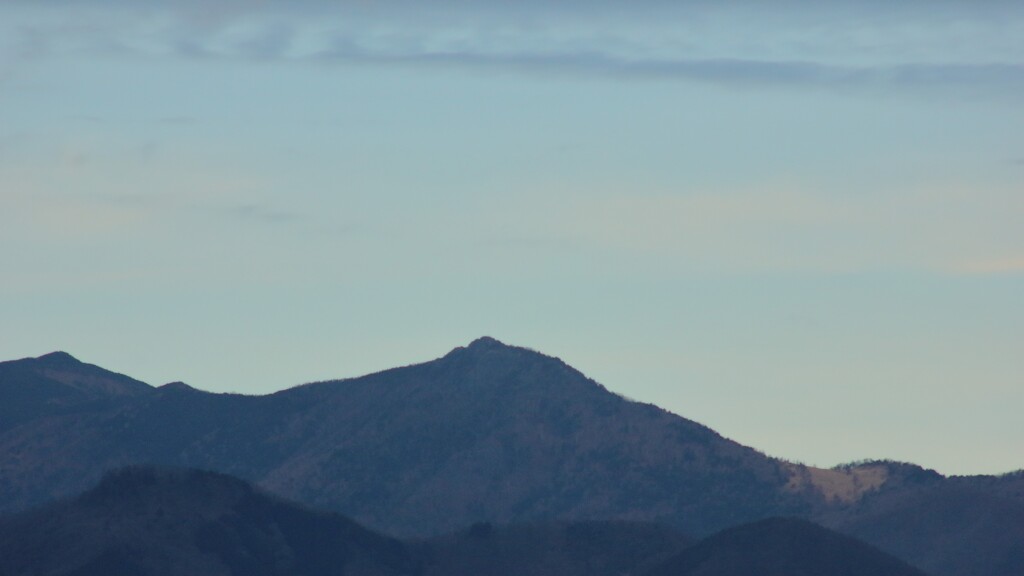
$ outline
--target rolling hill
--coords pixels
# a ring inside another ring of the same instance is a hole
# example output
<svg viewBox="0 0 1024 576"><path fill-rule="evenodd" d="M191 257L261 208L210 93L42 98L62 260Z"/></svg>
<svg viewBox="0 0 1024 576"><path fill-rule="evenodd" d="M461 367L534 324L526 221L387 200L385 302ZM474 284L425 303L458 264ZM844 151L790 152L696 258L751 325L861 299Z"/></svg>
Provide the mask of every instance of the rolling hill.
<svg viewBox="0 0 1024 576"><path fill-rule="evenodd" d="M132 467L109 473L96 487L75 498L9 518L0 518L0 574L50 574L56 576L179 576L226 576L230 575L275 576L368 575L377 576L421 574L422 566L404 543L371 532L338 515L314 512L265 494L236 478L203 471Z"/></svg>
<svg viewBox="0 0 1024 576"><path fill-rule="evenodd" d="M894 557L856 539L834 532L805 520L790 518L771 518L725 530L696 544L648 572L646 576L925 576L923 572Z"/></svg>

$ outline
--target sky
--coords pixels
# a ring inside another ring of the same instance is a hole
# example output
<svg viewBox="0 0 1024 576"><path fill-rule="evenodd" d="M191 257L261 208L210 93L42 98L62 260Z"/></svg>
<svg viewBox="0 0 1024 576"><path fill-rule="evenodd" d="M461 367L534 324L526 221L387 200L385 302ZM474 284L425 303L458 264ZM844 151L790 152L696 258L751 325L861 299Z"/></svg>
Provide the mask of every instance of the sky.
<svg viewBox="0 0 1024 576"><path fill-rule="evenodd" d="M310 381L348 377L435 358L484 334L561 358L616 393L666 408L768 454L822 467L871 457L911 461L947 474L999 473L1024 468L1024 28L1024 3L928 0L807 2L532 1L47 1L8 0L0 4L0 360L60 351L156 385L180 380L205 390L262 394Z"/></svg>

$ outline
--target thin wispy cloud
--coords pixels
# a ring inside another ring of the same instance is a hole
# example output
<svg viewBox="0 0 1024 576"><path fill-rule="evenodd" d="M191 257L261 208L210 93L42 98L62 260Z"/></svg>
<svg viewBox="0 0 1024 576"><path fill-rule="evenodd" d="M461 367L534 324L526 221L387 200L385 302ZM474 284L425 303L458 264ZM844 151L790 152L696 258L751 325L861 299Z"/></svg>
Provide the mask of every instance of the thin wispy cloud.
<svg viewBox="0 0 1024 576"><path fill-rule="evenodd" d="M868 88L884 87L905 88L958 88L976 91L987 89L1004 90L1024 88L1024 66L1012 64L913 64L892 66L854 67L807 61L777 61L721 58L705 59L626 59L596 52L568 53L526 53L496 54L481 52L420 52L406 53L374 52L362 49L352 42L339 42L337 48L317 53L309 58L326 61L386 64L429 64L541 72L592 74L629 77L642 77L706 82L730 85L766 85L798 87Z"/></svg>
<svg viewBox="0 0 1024 576"><path fill-rule="evenodd" d="M147 57L420 66L432 65L525 72L593 74L760 86L953 90L1009 94L1024 88L1024 68L1019 57L1024 45L1024 11L1005 5L1002 16L922 3L891 10L891 21L871 19L847 5L830 8L792 3L769 10L752 4L739 11L687 3L676 6L655 1L629 13L614 3L600 3L585 17L569 17L564 9L532 3L518 9L480 4L441 3L437 13L418 18L414 7L401 3L324 5L317 3L271 3L213 11L186 3L184 7L142 10L115 4L103 13L109 17L72 25L54 15L22 31L21 52L37 56L60 50L116 50ZM972 30L972 43L963 42L961 29Z"/></svg>

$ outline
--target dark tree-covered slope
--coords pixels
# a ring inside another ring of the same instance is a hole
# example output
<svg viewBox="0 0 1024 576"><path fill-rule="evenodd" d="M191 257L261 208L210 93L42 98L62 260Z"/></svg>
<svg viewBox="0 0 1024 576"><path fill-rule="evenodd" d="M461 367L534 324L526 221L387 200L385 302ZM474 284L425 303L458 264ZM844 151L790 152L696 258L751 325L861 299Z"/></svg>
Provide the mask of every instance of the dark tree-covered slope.
<svg viewBox="0 0 1024 576"><path fill-rule="evenodd" d="M772 518L725 530L698 543L650 571L646 576L924 576L923 572L898 559L854 538L840 534L804 520L792 518Z"/></svg>
<svg viewBox="0 0 1024 576"><path fill-rule="evenodd" d="M96 487L78 496L10 517L0 517L0 574L67 576L225 576L331 576L348 575L493 576L529 574L535 576L633 576L684 548L691 540L666 526L622 521L562 522L501 526L480 523L455 534L407 544L369 531L342 516L314 511L267 494L234 477L191 469L131 467L109 472Z"/></svg>
<svg viewBox="0 0 1024 576"><path fill-rule="evenodd" d="M411 575L422 573L419 562L402 542L373 533L338 515L314 512L266 495L239 479L209 472L135 467L112 472L95 488L78 497L10 518L0 518L0 574L45 574L55 576L222 576L244 574L248 576Z"/></svg>

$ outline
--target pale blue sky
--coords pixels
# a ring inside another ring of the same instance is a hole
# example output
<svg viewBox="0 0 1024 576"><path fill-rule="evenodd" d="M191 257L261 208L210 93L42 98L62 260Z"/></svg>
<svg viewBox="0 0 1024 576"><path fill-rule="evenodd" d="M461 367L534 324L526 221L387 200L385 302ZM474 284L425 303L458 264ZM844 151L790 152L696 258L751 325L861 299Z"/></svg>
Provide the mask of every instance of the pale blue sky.
<svg viewBox="0 0 1024 576"><path fill-rule="evenodd" d="M1024 5L1014 2L638 2L217 2L12 2L0 4L0 358L34 356L58 349L155 384L179 379L208 390L264 393L312 380L345 377L433 358L484 334L561 357L616 392L664 407L774 455L824 466L869 457L909 460L949 473L1001 472L1024 467L1024 112Z"/></svg>

